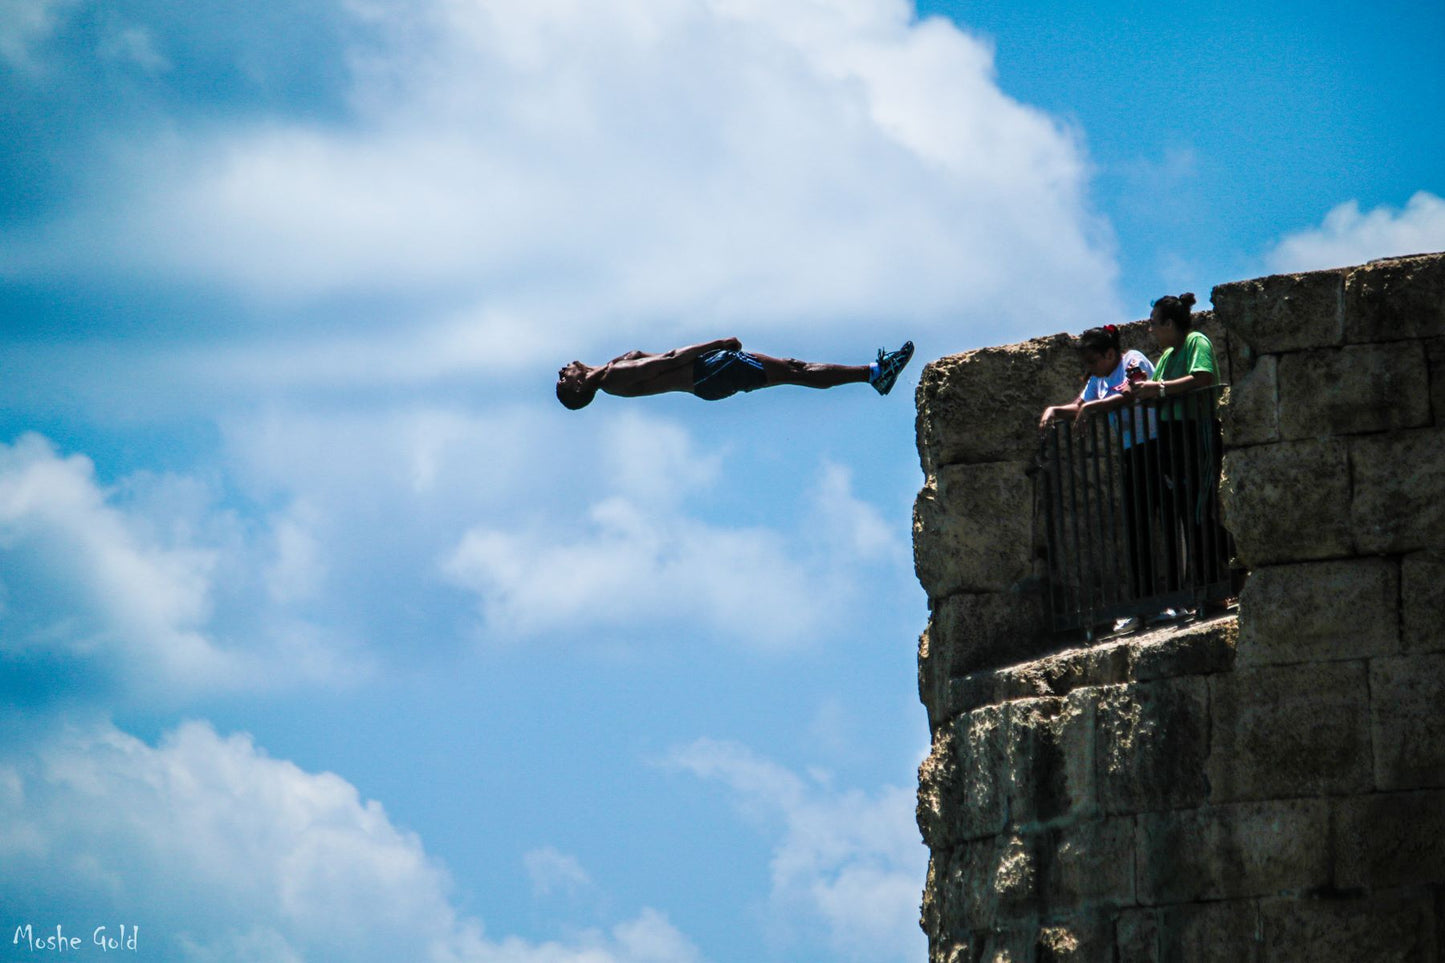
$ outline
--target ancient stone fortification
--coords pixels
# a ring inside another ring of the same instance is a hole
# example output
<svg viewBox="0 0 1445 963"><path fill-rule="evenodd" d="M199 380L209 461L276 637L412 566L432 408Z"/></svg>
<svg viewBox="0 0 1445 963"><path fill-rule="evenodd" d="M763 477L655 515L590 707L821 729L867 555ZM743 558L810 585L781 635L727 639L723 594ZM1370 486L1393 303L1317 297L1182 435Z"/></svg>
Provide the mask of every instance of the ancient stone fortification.
<svg viewBox="0 0 1445 963"><path fill-rule="evenodd" d="M1445 254L1222 285L1206 328L1230 357L1232 387L1225 405L1224 516L1250 575L1234 617L1084 646L1051 637L1043 627L1040 554L1032 465L1038 411L1078 390L1078 361L1064 336L944 358L926 367L918 394L918 442L926 480L915 510L916 565L932 611L919 651L919 683L933 733L933 751L920 770L918 821L932 855L921 918L933 961L1313 961L1445 960L1445 380Z"/></svg>

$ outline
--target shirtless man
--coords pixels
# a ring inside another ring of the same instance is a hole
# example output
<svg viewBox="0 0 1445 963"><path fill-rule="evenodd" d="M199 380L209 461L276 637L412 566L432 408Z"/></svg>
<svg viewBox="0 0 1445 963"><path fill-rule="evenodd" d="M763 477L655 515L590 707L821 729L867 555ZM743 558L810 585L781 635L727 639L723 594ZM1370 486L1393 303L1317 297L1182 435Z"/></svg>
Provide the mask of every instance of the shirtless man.
<svg viewBox="0 0 1445 963"><path fill-rule="evenodd" d="M597 368L575 361L559 369L556 390L559 401L573 411L589 405L598 390L617 396L636 397L674 391L688 392L706 400L719 400L736 393L785 383L825 389L842 384L868 382L883 396L889 392L914 351L912 341L892 353L880 350L874 364L850 365L805 362L793 359L781 359L742 351L738 338L727 338L653 354L637 351L628 352Z"/></svg>

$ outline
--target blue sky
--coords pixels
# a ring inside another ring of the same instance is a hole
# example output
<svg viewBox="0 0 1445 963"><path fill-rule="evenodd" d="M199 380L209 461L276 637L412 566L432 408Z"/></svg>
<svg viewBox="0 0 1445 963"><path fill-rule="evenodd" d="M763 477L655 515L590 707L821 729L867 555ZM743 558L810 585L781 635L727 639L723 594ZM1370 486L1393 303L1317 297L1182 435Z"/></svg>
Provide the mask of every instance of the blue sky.
<svg viewBox="0 0 1445 963"><path fill-rule="evenodd" d="M439 960L577 963L922 959L916 916L926 859L912 820L914 772L928 745L913 663L927 604L911 573L910 508L920 483L910 398L922 361L955 351L1143 316L1152 297L1255 275L1445 248L1443 8L1432 3L1179 5L719 0L320 2L175 7L158 1L0 0L0 687L0 958L19 957L15 926L75 934L140 925L143 958L168 961ZM921 355L893 395L781 388L710 404L680 395L563 410L551 395L559 364L731 335L766 353L855 362L911 337Z"/></svg>

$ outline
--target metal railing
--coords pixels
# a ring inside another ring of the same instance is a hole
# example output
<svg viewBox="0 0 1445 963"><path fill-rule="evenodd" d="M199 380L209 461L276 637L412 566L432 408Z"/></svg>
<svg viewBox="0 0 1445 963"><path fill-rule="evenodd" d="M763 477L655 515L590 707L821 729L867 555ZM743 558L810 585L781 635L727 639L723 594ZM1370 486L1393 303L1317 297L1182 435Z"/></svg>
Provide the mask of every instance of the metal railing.
<svg viewBox="0 0 1445 963"><path fill-rule="evenodd" d="M1059 418L1043 433L1038 462L1047 548L1049 605L1054 631L1082 630L1089 639L1121 618L1136 616L1145 622L1168 609L1198 613L1234 594L1235 574L1230 571L1233 543L1219 520L1218 496L1222 443L1215 407L1223 386L1214 386L1158 402L1147 402L1075 423Z"/></svg>

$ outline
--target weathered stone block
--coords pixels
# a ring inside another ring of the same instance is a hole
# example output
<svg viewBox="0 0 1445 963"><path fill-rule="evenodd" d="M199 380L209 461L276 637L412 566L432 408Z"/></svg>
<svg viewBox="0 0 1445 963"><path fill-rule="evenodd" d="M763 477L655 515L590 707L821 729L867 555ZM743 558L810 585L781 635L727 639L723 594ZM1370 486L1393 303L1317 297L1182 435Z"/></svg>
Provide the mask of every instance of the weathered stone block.
<svg viewBox="0 0 1445 963"><path fill-rule="evenodd" d="M1121 917L1119 927L1119 963L1257 963L1262 960L1257 901L1240 900L1185 905L1138 911Z"/></svg>
<svg viewBox="0 0 1445 963"><path fill-rule="evenodd" d="M1097 916L1089 916L1040 927L1037 941L1037 963L1114 963L1113 929L1107 920Z"/></svg>
<svg viewBox="0 0 1445 963"><path fill-rule="evenodd" d="M1428 897L1403 898L1387 897L1358 899L1306 899L1266 901L1261 908L1265 958L1272 963L1386 963L1390 961L1425 963L1435 961L1434 941L1435 923L1432 902Z"/></svg>
<svg viewBox="0 0 1445 963"><path fill-rule="evenodd" d="M1035 699L1012 702L1007 707L1006 739L1008 754L1008 819L1016 827L1053 820L1065 816L1086 814L1097 809L1094 766L1095 701L1091 689L1062 698Z"/></svg>
<svg viewBox="0 0 1445 963"><path fill-rule="evenodd" d="M1226 329L1213 310L1193 312L1191 325L1209 338L1215 350L1220 382L1224 384L1236 384L1243 379L1255 360L1259 358L1239 335ZM1161 351L1149 331L1147 320L1139 323L1146 336L1145 343L1138 348L1151 357L1156 358Z"/></svg>
<svg viewBox="0 0 1445 963"><path fill-rule="evenodd" d="M1005 740L1006 708L990 706L970 712L942 726L935 734L930 754L921 765L918 799L918 822L925 841L933 849L950 847L961 841L995 834L1003 830L1006 820L1006 788L1009 772Z"/></svg>
<svg viewBox="0 0 1445 963"><path fill-rule="evenodd" d="M1445 669L1445 653L1373 660L1370 666L1370 687L1376 787L1382 790L1396 790L1445 787Z"/></svg>
<svg viewBox="0 0 1445 963"><path fill-rule="evenodd" d="M1428 371L1423 344L1416 342L1400 344L1375 344L1302 352L1283 356L1278 363L1278 426L1282 438L1289 440L1421 427L1431 424Z"/></svg>
<svg viewBox="0 0 1445 963"><path fill-rule="evenodd" d="M1208 765L1210 797L1213 802L1366 792L1373 783L1367 681L1365 662L1339 662L1239 670L1210 680L1212 733Z"/></svg>
<svg viewBox="0 0 1445 963"><path fill-rule="evenodd" d="M1252 572L1240 596L1238 662L1240 666L1351 659L1399 653L1398 607L1400 579L1396 562L1381 557L1335 561L1311 562L1261 567Z"/></svg>
<svg viewBox="0 0 1445 963"><path fill-rule="evenodd" d="M1445 650L1445 554L1430 552L1410 554L1403 559L1401 580L1402 644L1405 652L1429 652Z"/></svg>
<svg viewBox="0 0 1445 963"><path fill-rule="evenodd" d="M931 850L947 849L958 840L954 825L959 815L957 805L962 796L957 757L957 738L953 723L949 723L934 731L930 752L919 766L916 812L916 820L924 842Z"/></svg>
<svg viewBox="0 0 1445 963"><path fill-rule="evenodd" d="M1343 316L1344 270L1329 270L1303 274L1279 275L1215 286L1212 296L1216 316L1225 329L1239 335L1256 354L1266 354L1342 344L1344 333Z"/></svg>
<svg viewBox="0 0 1445 963"><path fill-rule="evenodd" d="M1280 439L1279 385L1278 374L1279 363L1277 356L1267 355L1258 358L1252 369L1237 382L1231 385L1219 410L1226 446L1241 447L1275 442Z"/></svg>
<svg viewBox="0 0 1445 963"><path fill-rule="evenodd" d="M1349 449L1342 439L1274 444L1226 452L1221 494L1225 525L1235 537L1236 553L1244 564L1251 567L1283 562L1338 557L1352 554L1349 459Z"/></svg>
<svg viewBox="0 0 1445 963"><path fill-rule="evenodd" d="M1445 427L1445 338L1438 338L1427 342L1427 358L1431 389L1430 397L1434 424L1438 427Z"/></svg>
<svg viewBox="0 0 1445 963"><path fill-rule="evenodd" d="M998 694L998 673L991 669L949 679L945 703L936 710L941 719L946 719L988 705L1004 701ZM930 720L934 718L935 708L929 704Z"/></svg>
<svg viewBox="0 0 1445 963"><path fill-rule="evenodd" d="M1036 958L1034 953L1036 934L1033 928L1010 931L996 931L988 933L983 938L978 957L978 963L1035 963Z"/></svg>
<svg viewBox="0 0 1445 963"><path fill-rule="evenodd" d="M985 348L939 359L924 367L917 393L917 444L925 475L951 464L1031 460L1038 446L1038 419L1045 407L1072 401L1083 387L1085 376L1072 339L1063 333L1014 345Z"/></svg>
<svg viewBox="0 0 1445 963"><path fill-rule="evenodd" d="M1102 807L1108 813L1133 813L1193 806L1203 801L1208 790L1205 775L1209 728L1207 682L1201 678L1183 678L1099 689L1098 736L1099 791Z"/></svg>
<svg viewBox="0 0 1445 963"><path fill-rule="evenodd" d="M942 467L925 486L916 500L914 528L915 566L921 582L932 600L963 592L991 592L1012 589L1032 574L1032 552L1034 493L1025 462L979 464Z"/></svg>
<svg viewBox="0 0 1445 963"><path fill-rule="evenodd" d="M1048 835L1053 845L1040 844L1041 860L1045 865L1042 896L1045 912L1056 914L1076 913L1080 910L1129 906L1135 903L1134 857L1135 831L1132 816L1074 823Z"/></svg>
<svg viewBox="0 0 1445 963"><path fill-rule="evenodd" d="M1445 336L1445 256L1435 254L1379 260L1350 271L1345 283L1344 306L1346 340L1353 342L1388 341Z"/></svg>
<svg viewBox="0 0 1445 963"><path fill-rule="evenodd" d="M1336 885L1342 889L1383 889L1445 883L1445 791L1420 791L1416 792L1379 793L1337 801L1336 816Z"/></svg>
<svg viewBox="0 0 1445 963"><path fill-rule="evenodd" d="M1199 810L1145 814L1138 818L1137 873L1139 900L1144 905L1239 898L1318 888L1330 882L1329 811L1325 800L1288 800L1205 808Z"/></svg>
<svg viewBox="0 0 1445 963"><path fill-rule="evenodd" d="M946 877L951 854L935 848L930 851L929 863L920 908L920 927L928 937L931 947L944 938L944 899L948 889Z"/></svg>
<svg viewBox="0 0 1445 963"><path fill-rule="evenodd" d="M1258 933L1258 907L1255 901L1230 901L1172 907L1160 911L1160 963L1213 963L1218 960L1233 963L1248 963L1259 960L1271 960L1268 956L1261 957Z"/></svg>
<svg viewBox="0 0 1445 963"><path fill-rule="evenodd" d="M956 851L957 868L950 876L950 883L959 887L957 894L950 893L949 900L959 899L963 909L962 928L971 931L989 930L1030 918L1038 909L1039 869L1035 838L1017 835L967 842Z"/></svg>
<svg viewBox="0 0 1445 963"><path fill-rule="evenodd" d="M1159 909L1133 909L1120 912L1116 922L1116 963L1160 963L1159 936Z"/></svg>
<svg viewBox="0 0 1445 963"><path fill-rule="evenodd" d="M1234 665L1239 625L1237 618L1226 618L1153 632L1130 645L1129 652L1130 658L1129 679L1141 682L1192 675L1205 675L1227 671Z"/></svg>
<svg viewBox="0 0 1445 963"><path fill-rule="evenodd" d="M917 656L917 679L920 702L928 709L930 729L936 731L953 713L947 710L951 704L949 660L952 651L945 651L933 641L930 630L926 629L919 637Z"/></svg>
<svg viewBox="0 0 1445 963"><path fill-rule="evenodd" d="M1445 465L1445 429L1430 429L1351 439L1349 459L1354 483L1351 519L1359 552L1369 554L1398 553L1445 546Z"/></svg>
<svg viewBox="0 0 1445 963"><path fill-rule="evenodd" d="M1051 696L1062 696L1080 688L1126 681L1128 677L1129 659L1127 642L1108 642L1089 647L1068 649L1033 661L1008 667L998 673L998 694L1001 699L1013 700Z"/></svg>
<svg viewBox="0 0 1445 963"><path fill-rule="evenodd" d="M1014 664L1038 657L1053 643L1042 628L1042 614L1037 597L1015 593L954 594L936 603L928 630L930 673L945 673L949 677L965 675L982 669Z"/></svg>

